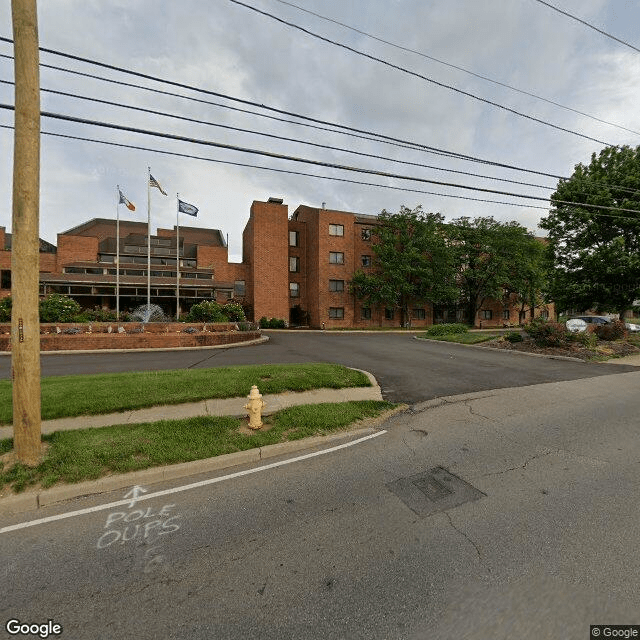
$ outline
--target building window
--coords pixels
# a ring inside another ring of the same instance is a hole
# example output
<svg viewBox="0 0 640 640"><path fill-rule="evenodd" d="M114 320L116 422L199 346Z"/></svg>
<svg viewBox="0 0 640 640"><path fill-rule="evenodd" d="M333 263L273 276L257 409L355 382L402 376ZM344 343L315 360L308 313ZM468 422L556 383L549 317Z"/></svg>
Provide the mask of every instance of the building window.
<svg viewBox="0 0 640 640"><path fill-rule="evenodd" d="M413 309L413 315L414 319L423 320L427 317L426 316L425 309L417 308L418 309Z"/></svg>
<svg viewBox="0 0 640 640"><path fill-rule="evenodd" d="M385 319L389 320L393 320L394 318L394 309L386 308L385 309Z"/></svg>
<svg viewBox="0 0 640 640"><path fill-rule="evenodd" d="M540 317L546 320L549 318L549 312L548 310L544 310L540 312Z"/></svg>
<svg viewBox="0 0 640 640"><path fill-rule="evenodd" d="M300 295L300 287L299 283L294 282L290 282L290 296L293 297L299 297Z"/></svg>
<svg viewBox="0 0 640 640"><path fill-rule="evenodd" d="M361 236L362 240L369 241L371 238L371 229L367 228L361 230Z"/></svg>
<svg viewBox="0 0 640 640"><path fill-rule="evenodd" d="M361 308L361 319L367 319L367 320L371 319L371 308L363 308L365 307Z"/></svg>
<svg viewBox="0 0 640 640"><path fill-rule="evenodd" d="M299 272L299 264L300 260L299 257L294 256L290 256L289 259L289 271L291 272L295 272L295 273Z"/></svg>
<svg viewBox="0 0 640 640"><path fill-rule="evenodd" d="M245 296L245 281L243 280L239 280L234 282L234 294L237 296L241 296L239 297Z"/></svg>
<svg viewBox="0 0 640 640"><path fill-rule="evenodd" d="M329 262L332 264L344 264L344 253L342 252L330 252Z"/></svg>
<svg viewBox="0 0 640 640"><path fill-rule="evenodd" d="M503 316L502 314L503 319L508 320L510 319L510 309L508 308L504 308L503 311Z"/></svg>
<svg viewBox="0 0 640 640"><path fill-rule="evenodd" d="M299 242L299 232L297 231L289 231L289 246L296 247L298 246Z"/></svg>
<svg viewBox="0 0 640 640"><path fill-rule="evenodd" d="M333 308L333 307L329 309L329 318L334 319L344 319L344 308Z"/></svg>
<svg viewBox="0 0 640 640"><path fill-rule="evenodd" d="M482 313L482 319L487 320L491 320L492 318L492 310L483 310Z"/></svg>
<svg viewBox="0 0 640 640"><path fill-rule="evenodd" d="M343 225L335 224L330 224L329 227L329 235L334 236L344 236L344 227Z"/></svg>
<svg viewBox="0 0 640 640"><path fill-rule="evenodd" d="M344 290L344 280L329 280L329 291L334 292L343 292Z"/></svg>
<svg viewBox="0 0 640 640"><path fill-rule="evenodd" d="M0 280L0 288L5 289L11 289L11 270L2 270L0 273L1 282Z"/></svg>
<svg viewBox="0 0 640 640"><path fill-rule="evenodd" d="M371 265L371 256L369 255L363 255L362 254L361 259L362 266L367 267Z"/></svg>

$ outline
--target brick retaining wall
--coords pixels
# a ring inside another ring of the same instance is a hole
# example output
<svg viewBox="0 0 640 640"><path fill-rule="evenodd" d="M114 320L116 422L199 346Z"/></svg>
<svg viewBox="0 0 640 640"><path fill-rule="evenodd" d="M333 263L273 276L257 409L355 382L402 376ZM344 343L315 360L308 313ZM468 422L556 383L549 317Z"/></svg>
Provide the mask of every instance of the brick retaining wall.
<svg viewBox="0 0 640 640"><path fill-rule="evenodd" d="M70 323L40 324L41 342L41 351L92 350L191 347L221 345L250 341L259 338L261 334L260 330L250 331L237 331L235 323L148 323L144 326L140 323ZM0 324L0 351L11 351L10 339L11 324ZM70 329L80 329L79 334L64 333ZM125 328L125 333L118 333L119 327ZM184 332L190 328L196 329L194 333Z"/></svg>

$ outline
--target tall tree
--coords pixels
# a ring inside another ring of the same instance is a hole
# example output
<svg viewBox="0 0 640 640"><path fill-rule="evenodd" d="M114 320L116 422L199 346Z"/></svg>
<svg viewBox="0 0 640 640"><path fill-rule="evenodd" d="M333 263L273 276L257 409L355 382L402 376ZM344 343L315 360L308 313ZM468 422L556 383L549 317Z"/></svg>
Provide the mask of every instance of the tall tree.
<svg viewBox="0 0 640 640"><path fill-rule="evenodd" d="M622 315L640 296L640 201L640 147L626 147L607 147L598 154L592 154L590 165L578 164L570 179L560 181L552 198L552 207L548 216L539 225L549 231L549 252L554 267L549 290L558 307L564 309L574 308L616 312ZM601 210L580 205L612 206L612 210Z"/></svg>
<svg viewBox="0 0 640 640"><path fill-rule="evenodd" d="M478 311L487 299L503 299L511 292L517 293L519 298L526 297L532 299L532 292L539 286L541 279L542 261L535 258L541 255L538 249L538 242L528 230L517 222L500 222L490 217L479 217L472 220L466 216L453 221L447 228L451 250L455 257L460 294L460 302L467 307L469 322L474 323ZM524 270L526 264L527 276Z"/></svg>
<svg viewBox="0 0 640 640"><path fill-rule="evenodd" d="M374 254L371 270L355 272L350 289L366 305L399 309L402 315L401 320L403 325L409 321L409 304L438 303L452 301L455 297L455 272L444 234L443 217L435 213L424 214L420 206L412 210L403 206L398 214L393 214L383 210L378 218L379 224L372 229L372 249Z"/></svg>

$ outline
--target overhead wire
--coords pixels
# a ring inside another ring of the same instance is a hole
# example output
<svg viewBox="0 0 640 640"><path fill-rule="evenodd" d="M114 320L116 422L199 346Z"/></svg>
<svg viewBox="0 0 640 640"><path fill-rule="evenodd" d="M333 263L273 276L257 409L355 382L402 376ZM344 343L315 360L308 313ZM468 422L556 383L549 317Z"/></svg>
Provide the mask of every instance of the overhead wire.
<svg viewBox="0 0 640 640"><path fill-rule="evenodd" d="M608 33L592 24L570 13L559 8L544 0L536 0L537 2L550 8L555 11L568 17L619 43L624 45L639 53L640 53L640 48L633 45L613 35Z"/></svg>
<svg viewBox="0 0 640 640"><path fill-rule="evenodd" d="M430 83L503 110L512 114L549 127L607 146L617 146L612 144L536 117L506 106L494 101L483 98L472 93L447 84L378 57L364 52L345 44L320 35L296 24L237 0L227 0L232 3L250 10L327 43L344 49L363 57Z"/></svg>
<svg viewBox="0 0 640 640"><path fill-rule="evenodd" d="M43 135L81 141L96 143L105 145L150 152L160 154L199 160L220 164L250 168L278 173L288 174L373 187L404 192L424 194L448 198L526 208L548 210L548 206L491 200L458 195L434 192L377 183L372 183L331 176L326 176L245 163L223 160L164 150L90 138L50 132L42 131ZM640 219L596 211L598 212L576 212L591 215L595 215L628 221L640 223ZM564 201L558 201L550 199L552 203L557 202L563 204L584 207L598 207L594 205ZM0 125L0 128L13 130L14 127L7 125ZM612 207L599 207L601 208L619 210ZM636 212L628 209L624 211Z"/></svg>
<svg viewBox="0 0 640 640"><path fill-rule="evenodd" d="M215 127L238 132L261 136L284 141L297 143L324 149L357 155L384 161L413 166L485 179L545 189L554 189L554 186L544 185L475 173L441 167L383 156L340 147L263 132L179 115L167 112L150 109L72 93L45 88L41 87L41 91L53 94L136 111L203 125ZM12 81L0 80L0 84L15 85Z"/></svg>
<svg viewBox="0 0 640 640"><path fill-rule="evenodd" d="M322 175L251 164L211 158L189 154L109 141L66 134L43 131L41 133L48 136L95 143L117 147L150 152L160 154L199 160L221 164L250 168L279 173L288 174L373 187L404 192L424 194L479 202L547 210L546 206L491 200L451 194L447 194L382 184L365 182L332 176L326 176ZM0 128L14 130L13 126L0 124Z"/></svg>
<svg viewBox="0 0 640 640"><path fill-rule="evenodd" d="M640 210L572 202L518 193L497 190L474 186L439 181L413 176L409 176L382 171L304 158L262 150L243 147L212 141L132 127L49 112L41 112L42 116L61 121L71 122L156 137L177 141L230 150L282 160L341 170L402 180L431 184L448 187L507 196L530 200L549 202L555 204L565 204L598 209L640 214ZM14 111L13 105L0 104L0 109Z"/></svg>
<svg viewBox="0 0 640 640"><path fill-rule="evenodd" d="M475 72L455 64L448 62L414 49L395 43L339 21L305 8L286 0L273 0L279 3L296 9L347 29L371 39L402 51L416 55L450 68L457 70L482 80L544 102L604 124L638 135L640 132L598 117L539 95Z"/></svg>
<svg viewBox="0 0 640 640"><path fill-rule="evenodd" d="M559 179L563 177L552 173L525 168L510 164L482 158L448 150L352 127L338 123L334 123L304 115L278 109L260 103L239 98L164 79L117 67L82 57L81 61L111 69L116 69L124 73L151 79L157 82L170 84L198 92L211 94L232 101L236 101L312 122L339 128L341 131L329 129L306 123L282 119L264 114L244 110L219 103L215 103L193 97L144 86L73 70L58 66L41 63L41 67L60 71L71 74L94 79L104 82L138 89L229 109L291 124L323 130L358 138L370 139L392 145L416 149L454 159L489 165L511 170L523 172ZM76 59L79 56L46 50L47 52ZM0 58L14 59L12 55L0 54ZM11 41L8 39L0 36L0 41Z"/></svg>

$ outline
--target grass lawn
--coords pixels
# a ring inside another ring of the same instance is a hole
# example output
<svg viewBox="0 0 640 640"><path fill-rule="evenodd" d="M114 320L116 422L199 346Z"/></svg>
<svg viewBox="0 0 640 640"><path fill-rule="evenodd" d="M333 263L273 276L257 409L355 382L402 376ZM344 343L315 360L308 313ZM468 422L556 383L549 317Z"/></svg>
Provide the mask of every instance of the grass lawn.
<svg viewBox="0 0 640 640"><path fill-rule="evenodd" d="M42 378L41 384L41 415L43 420L65 417L100 414L144 408L159 405L194 402L206 399L247 396L252 385L257 384L262 395L289 391L304 391L319 388L339 388L372 386L365 374L338 365L317 363L311 364L241 366L206 369L188 369ZM0 424L12 424L12 381L3 379L0 383Z"/></svg>
<svg viewBox="0 0 640 640"><path fill-rule="evenodd" d="M151 467L197 460L315 435L320 435L343 429L358 420L374 417L396 405L381 401L357 401L352 402L291 407L264 418L264 427L258 432L244 433L239 430L247 421L229 417L203 417L130 425L56 432L41 438L48 445L43 463L33 469L20 464L10 464L5 455L5 461L0 460L0 489L6 485L18 492L38 482L45 488L59 482L74 483L116 473L123 473ZM11 452L13 444L12 439L0 440L0 456Z"/></svg>
<svg viewBox="0 0 640 640"><path fill-rule="evenodd" d="M493 339L499 336L499 334L488 334L472 333L467 333L438 335L431 335L423 334L418 336L418 338L431 340L435 340L459 343L462 344L475 344L485 342Z"/></svg>

